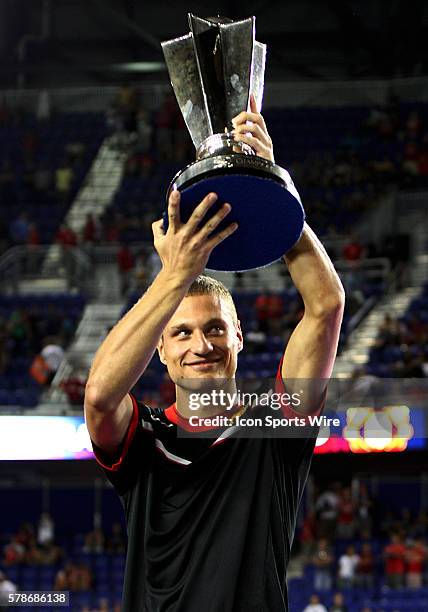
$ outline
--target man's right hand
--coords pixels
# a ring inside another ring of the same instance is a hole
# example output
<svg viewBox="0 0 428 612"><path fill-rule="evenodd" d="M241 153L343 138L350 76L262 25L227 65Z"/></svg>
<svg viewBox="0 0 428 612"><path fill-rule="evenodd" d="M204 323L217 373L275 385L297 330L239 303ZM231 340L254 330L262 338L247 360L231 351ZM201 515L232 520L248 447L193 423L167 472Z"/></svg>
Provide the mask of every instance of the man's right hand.
<svg viewBox="0 0 428 612"><path fill-rule="evenodd" d="M178 190L173 190L170 195L168 203L168 212L169 226L165 234L162 218L152 224L154 239L154 245L160 257L165 272L182 277L183 281L194 280L205 268L212 250L237 229L238 223L232 223L223 230L214 234L212 233L231 210L230 204L224 203L218 212L203 224L201 222L208 211L217 200L217 195L213 193L208 194L194 210L187 223L182 223L180 217L180 194Z"/></svg>

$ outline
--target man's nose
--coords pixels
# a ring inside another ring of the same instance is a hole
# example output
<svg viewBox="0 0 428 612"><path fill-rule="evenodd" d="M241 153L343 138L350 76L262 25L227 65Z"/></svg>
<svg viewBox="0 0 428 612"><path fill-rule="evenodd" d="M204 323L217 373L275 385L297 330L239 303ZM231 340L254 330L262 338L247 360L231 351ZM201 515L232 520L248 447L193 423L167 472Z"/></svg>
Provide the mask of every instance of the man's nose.
<svg viewBox="0 0 428 612"><path fill-rule="evenodd" d="M207 339L204 333L199 331L195 331L193 335L192 340L191 349L193 353L205 355L213 350L213 346L211 342Z"/></svg>

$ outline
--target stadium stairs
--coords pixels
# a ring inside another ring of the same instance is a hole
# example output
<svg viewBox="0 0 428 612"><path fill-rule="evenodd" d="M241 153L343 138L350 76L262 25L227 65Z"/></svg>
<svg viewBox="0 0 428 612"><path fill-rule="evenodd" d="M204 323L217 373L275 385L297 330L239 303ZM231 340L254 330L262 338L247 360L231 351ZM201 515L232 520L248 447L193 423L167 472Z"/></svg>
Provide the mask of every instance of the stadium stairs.
<svg viewBox="0 0 428 612"><path fill-rule="evenodd" d="M88 369L95 353L109 328L116 322L123 306L123 301L120 296L117 281L116 264L96 265L92 282L92 299L88 302L72 343L66 353L65 358L53 381L50 389L46 391L38 408L44 414L68 407L65 396L59 385L77 369ZM112 146L111 138L107 138L103 143L92 165L84 185L78 194L66 218L66 222L77 234L81 234L88 212L99 218L112 199L121 181L126 157L124 153ZM51 277L53 270L57 270L61 267L60 250L57 245L53 245L47 258L44 273Z"/></svg>
<svg viewBox="0 0 428 612"><path fill-rule="evenodd" d="M383 320L385 315L389 314L394 317L399 317L403 315L407 309L411 301L420 291L420 286L415 287L410 287L398 292L388 295L379 302L373 309L367 317L348 338L347 343L347 347L336 360L335 366L333 372L333 376L337 378L349 378L354 370L363 366L368 362L370 349L375 343L380 325Z"/></svg>
<svg viewBox="0 0 428 612"><path fill-rule="evenodd" d="M428 209L426 205L428 198L428 193L422 192L418 193L402 193L397 196L397 209L396 232L409 232L410 228L412 232L412 245L411 262L404 275L406 287L399 290L390 288L384 298L379 301L364 320L348 337L346 347L336 361L333 376L339 378L349 378L354 370L367 364L369 360L370 350L375 344L381 322L386 314L398 318L404 315L412 300L420 293L427 278L428 264Z"/></svg>
<svg viewBox="0 0 428 612"><path fill-rule="evenodd" d="M101 145L85 180L65 218L65 222L78 236L82 231L88 214L93 214L96 218L100 218L102 214L111 201L122 179L126 155L112 146L112 137L107 137ZM61 265L61 255L59 246L53 244L44 264L44 274L49 275Z"/></svg>

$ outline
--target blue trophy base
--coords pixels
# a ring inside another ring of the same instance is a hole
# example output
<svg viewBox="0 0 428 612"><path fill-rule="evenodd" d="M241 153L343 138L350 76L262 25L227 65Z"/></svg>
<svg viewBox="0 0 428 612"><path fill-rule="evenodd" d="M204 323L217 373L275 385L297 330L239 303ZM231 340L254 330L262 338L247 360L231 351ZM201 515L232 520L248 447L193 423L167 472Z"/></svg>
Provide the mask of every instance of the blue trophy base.
<svg viewBox="0 0 428 612"><path fill-rule="evenodd" d="M286 171L271 162L257 158L259 166L264 166L261 172L260 167L255 174L252 169L236 167L242 164L233 164L233 173L223 172L217 168L204 178L199 172L192 172L189 179L189 170L213 160L213 158L194 163L175 177L168 192L175 186L181 193L180 213L182 222L187 222L195 207L209 192L215 192L218 196L218 200L205 217L203 223L217 211L225 201L231 204L232 210L216 229L215 233L233 222L238 222L238 229L221 243L215 247L210 256L207 266L210 270L231 272L251 270L265 266L277 260L289 250L299 239L303 229L305 214L298 194L291 179ZM233 158L239 157L243 163L249 159L244 156L232 156ZM164 218L164 226L166 231L168 220L166 212Z"/></svg>

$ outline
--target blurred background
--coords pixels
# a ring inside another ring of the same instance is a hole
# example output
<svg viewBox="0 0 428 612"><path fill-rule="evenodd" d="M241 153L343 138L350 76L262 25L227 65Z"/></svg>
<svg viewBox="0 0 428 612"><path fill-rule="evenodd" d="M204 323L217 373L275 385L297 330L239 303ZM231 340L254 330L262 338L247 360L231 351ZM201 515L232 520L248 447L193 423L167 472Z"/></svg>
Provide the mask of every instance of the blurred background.
<svg viewBox="0 0 428 612"><path fill-rule="evenodd" d="M257 40L269 44L263 112L274 143L276 162L289 170L302 197L308 221L324 243L346 287L347 303L334 379L347 396L336 437L321 431L299 518L289 575L290 612L367 612L392 611L421 612L428 609L428 489L426 423L428 360L428 7L423 1L306 0L230 2L146 3L127 0L2 0L0 7L0 387L0 591L69 589L72 611L120 611L126 540L121 504L93 460L82 409L85 381L94 353L110 328L139 299L161 266L151 242L151 223L162 215L166 190L174 174L194 159L194 150L172 93L159 42L188 32L186 12L204 16L222 14L234 19L256 15ZM233 291L247 344L238 369L242 376L274 376L287 339L302 315L302 304L282 262L259 271L233 275L217 274ZM156 356L134 393L151 406L168 407L174 400L174 387ZM385 435L370 436L370 422L381 413Z"/></svg>

